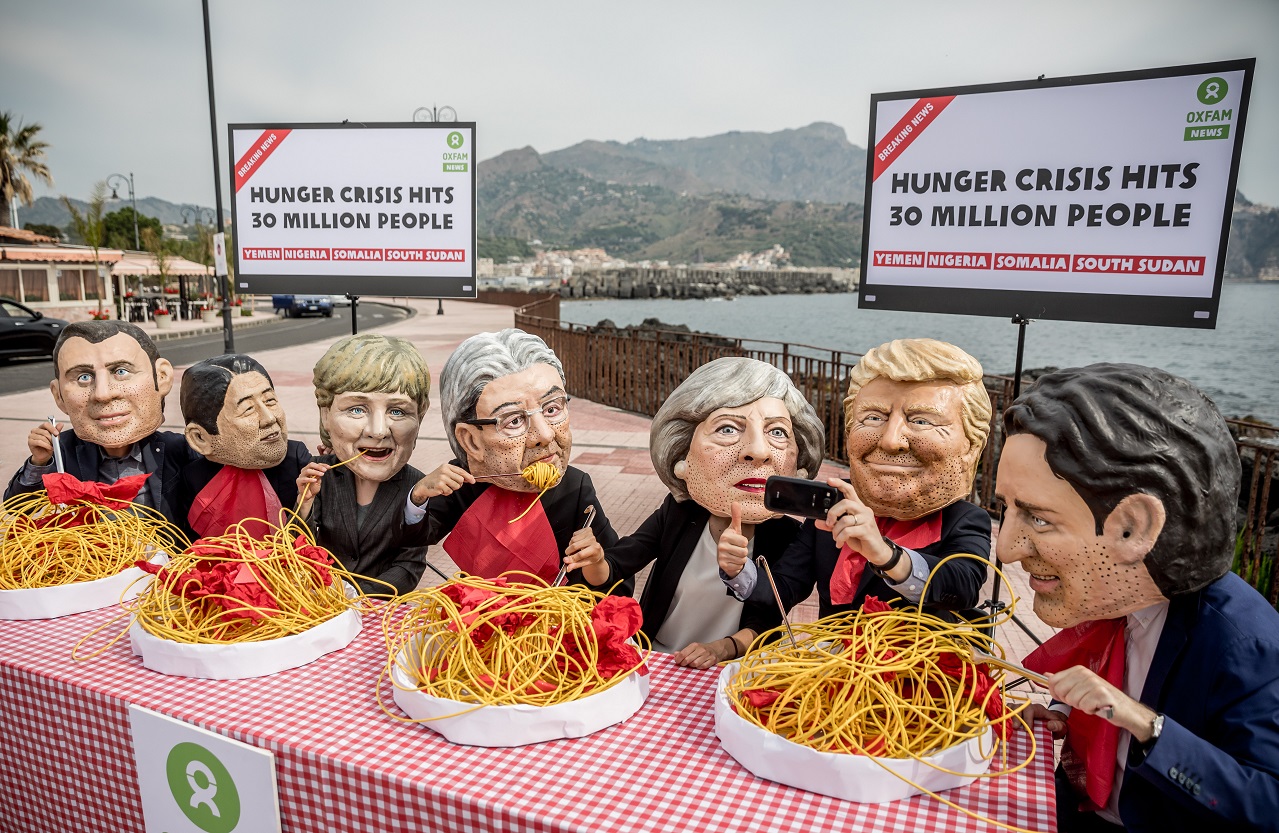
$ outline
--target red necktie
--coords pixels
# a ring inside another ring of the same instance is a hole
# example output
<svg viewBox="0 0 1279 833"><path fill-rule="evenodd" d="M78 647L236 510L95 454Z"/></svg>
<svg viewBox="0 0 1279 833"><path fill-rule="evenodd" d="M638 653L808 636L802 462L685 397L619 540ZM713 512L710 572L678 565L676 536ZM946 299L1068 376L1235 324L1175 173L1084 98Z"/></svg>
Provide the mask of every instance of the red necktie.
<svg viewBox="0 0 1279 833"><path fill-rule="evenodd" d="M443 543L444 549L463 572L491 579L512 569L535 574L550 582L558 572L561 558L553 531L540 500L517 522L509 523L528 507L537 493L511 491L491 485L468 507Z"/></svg>
<svg viewBox="0 0 1279 833"><path fill-rule="evenodd" d="M1077 665L1088 668L1122 691L1124 683L1125 657L1125 618L1090 621L1062 630L1026 657L1024 664L1029 669L1042 673L1058 672ZM1120 729L1109 721L1073 708L1067 722L1068 728L1062 756L1062 766L1076 792L1085 797L1079 809L1094 811L1107 806L1112 787Z"/></svg>
<svg viewBox="0 0 1279 833"><path fill-rule="evenodd" d="M907 520L877 517L876 522L879 532L900 546L916 550L937 543L941 537L942 522L940 510L922 518ZM832 604L841 605L851 604L856 594L867 560L863 555L845 545L841 550L830 580L830 597Z"/></svg>

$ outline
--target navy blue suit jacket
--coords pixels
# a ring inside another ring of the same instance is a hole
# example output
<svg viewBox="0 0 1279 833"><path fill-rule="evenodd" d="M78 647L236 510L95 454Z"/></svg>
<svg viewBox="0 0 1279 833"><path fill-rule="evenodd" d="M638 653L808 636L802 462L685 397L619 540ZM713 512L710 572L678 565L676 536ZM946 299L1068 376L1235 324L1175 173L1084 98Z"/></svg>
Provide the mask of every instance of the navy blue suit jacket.
<svg viewBox="0 0 1279 833"><path fill-rule="evenodd" d="M1132 743L1120 794L1119 811L1128 831L1208 831L1279 830L1279 614L1261 595L1234 574L1227 574L1200 591L1173 598L1142 693L1142 702L1166 716L1162 734L1145 756L1137 743Z"/></svg>

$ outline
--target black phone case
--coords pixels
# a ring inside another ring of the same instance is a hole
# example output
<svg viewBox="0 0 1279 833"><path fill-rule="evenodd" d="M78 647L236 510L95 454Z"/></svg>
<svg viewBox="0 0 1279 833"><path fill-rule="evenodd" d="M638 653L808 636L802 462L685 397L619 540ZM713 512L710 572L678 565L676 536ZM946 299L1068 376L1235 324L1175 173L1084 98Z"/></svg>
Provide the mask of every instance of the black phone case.
<svg viewBox="0 0 1279 833"><path fill-rule="evenodd" d="M832 506L842 498L840 492L829 485L805 479L775 475L766 480L764 503L767 509L785 514L817 519L824 519Z"/></svg>

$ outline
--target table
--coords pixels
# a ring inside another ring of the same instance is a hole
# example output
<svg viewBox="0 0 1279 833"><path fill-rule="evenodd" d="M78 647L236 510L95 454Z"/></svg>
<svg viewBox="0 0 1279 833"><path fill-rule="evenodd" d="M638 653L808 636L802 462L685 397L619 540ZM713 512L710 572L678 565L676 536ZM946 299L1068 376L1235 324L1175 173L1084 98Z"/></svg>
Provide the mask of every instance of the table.
<svg viewBox="0 0 1279 833"><path fill-rule="evenodd" d="M255 680L211 681L163 676L142 667L123 639L95 661L74 662L69 655L75 642L116 614L111 609L44 621L0 624L0 831L126 831L143 829L126 707L137 704L275 753L283 830L305 833L410 831L728 830L996 831L926 796L878 806L845 802L757 779L722 751L713 733L712 698L717 671L682 670L661 654L652 659L652 693L644 708L628 721L591 736L512 749L456 747L424 727L397 723L380 712L373 695L385 657L379 617L367 614L362 634L347 648L299 669ZM970 810L1029 830L1055 831L1051 744L1042 730L1037 737L1041 754L1020 774L982 780L943 795ZM1029 740L1013 743L1010 754L1025 757ZM390 682L382 681L382 698L393 711Z"/></svg>

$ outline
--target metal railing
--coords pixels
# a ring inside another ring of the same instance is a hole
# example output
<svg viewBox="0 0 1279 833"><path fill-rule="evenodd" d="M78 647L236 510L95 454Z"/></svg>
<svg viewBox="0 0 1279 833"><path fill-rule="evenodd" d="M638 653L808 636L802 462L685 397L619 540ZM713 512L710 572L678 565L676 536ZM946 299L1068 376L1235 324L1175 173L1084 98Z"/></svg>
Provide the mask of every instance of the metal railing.
<svg viewBox="0 0 1279 833"><path fill-rule="evenodd" d="M787 372L798 388L814 406L826 432L825 457L846 464L843 400L850 372L862 354L798 344L657 329L605 328L560 321L558 294L537 299L516 310L515 325L542 338L560 358L564 366L568 388L576 396L651 417L674 388L703 363L725 356L744 356L767 362ZM1279 571L1275 570L1276 535L1267 529L1267 519L1279 506L1279 488L1271 488L1272 480L1279 475L1279 429L1230 419L1245 470L1246 489L1239 502L1243 516L1238 544L1237 572L1279 605ZM989 373L983 379L992 403L991 433L979 463L972 500L995 515L998 511L994 495L994 475L1003 441L1002 413L1012 400L1013 378Z"/></svg>

